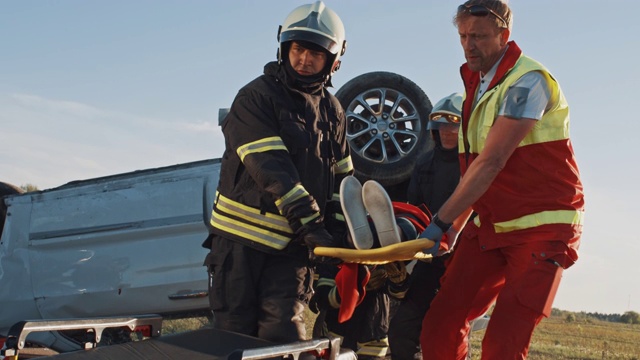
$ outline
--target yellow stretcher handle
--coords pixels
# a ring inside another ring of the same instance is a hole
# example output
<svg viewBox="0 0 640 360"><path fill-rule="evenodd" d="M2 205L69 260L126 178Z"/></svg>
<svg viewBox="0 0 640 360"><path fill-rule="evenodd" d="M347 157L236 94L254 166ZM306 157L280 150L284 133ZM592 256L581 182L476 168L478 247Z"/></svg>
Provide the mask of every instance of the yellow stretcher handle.
<svg viewBox="0 0 640 360"><path fill-rule="evenodd" d="M403 261L415 259L425 259L433 256L422 252L436 245L434 241L427 239L416 239L386 246L379 248L361 250L344 248L322 247L317 247L313 250L316 256L323 256L339 258L347 263L373 264L383 264L398 261Z"/></svg>

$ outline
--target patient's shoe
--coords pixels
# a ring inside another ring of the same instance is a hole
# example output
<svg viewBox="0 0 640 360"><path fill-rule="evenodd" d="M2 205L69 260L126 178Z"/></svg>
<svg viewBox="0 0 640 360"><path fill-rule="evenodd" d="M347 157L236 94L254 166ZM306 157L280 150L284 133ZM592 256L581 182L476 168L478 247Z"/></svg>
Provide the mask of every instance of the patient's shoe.
<svg viewBox="0 0 640 360"><path fill-rule="evenodd" d="M341 182L340 189L340 201L347 225L351 242L355 249L370 249L373 245L373 235L367 217L367 212L363 203L362 186L358 180L353 176L348 176Z"/></svg>
<svg viewBox="0 0 640 360"><path fill-rule="evenodd" d="M385 189L377 182L373 180L369 180L364 183L362 191L363 201L365 208L373 222L378 239L381 247L387 246L401 242L400 234L396 224L392 203Z"/></svg>

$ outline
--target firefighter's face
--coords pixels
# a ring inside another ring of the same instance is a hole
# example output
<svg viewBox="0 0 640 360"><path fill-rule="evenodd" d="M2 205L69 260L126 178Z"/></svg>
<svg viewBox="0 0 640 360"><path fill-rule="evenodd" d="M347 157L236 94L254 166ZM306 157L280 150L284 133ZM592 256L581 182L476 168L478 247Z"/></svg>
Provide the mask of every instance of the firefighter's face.
<svg viewBox="0 0 640 360"><path fill-rule="evenodd" d="M444 149L452 149L458 146L458 142L459 124L443 123L439 125L439 130L440 140L441 144Z"/></svg>
<svg viewBox="0 0 640 360"><path fill-rule="evenodd" d="M291 65L298 74L304 76L316 75L324 69L327 59L327 54L323 51L316 51L308 49L294 41L291 46L289 52L289 60Z"/></svg>

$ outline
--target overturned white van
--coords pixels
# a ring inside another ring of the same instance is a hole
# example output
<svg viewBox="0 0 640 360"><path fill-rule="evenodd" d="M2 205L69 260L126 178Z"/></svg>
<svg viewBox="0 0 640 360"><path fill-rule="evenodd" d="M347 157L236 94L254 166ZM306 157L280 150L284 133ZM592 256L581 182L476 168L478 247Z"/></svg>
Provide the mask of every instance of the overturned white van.
<svg viewBox="0 0 640 360"><path fill-rule="evenodd" d="M206 270L202 264L207 252L201 245L208 233L208 222L219 174L220 159L212 159L73 182L48 190L24 193L14 191L6 184L0 198L4 223L1 230L0 247L0 336L6 335L10 326L20 320L77 318L150 313L169 315L206 311L208 307ZM53 348L56 339L38 341Z"/></svg>

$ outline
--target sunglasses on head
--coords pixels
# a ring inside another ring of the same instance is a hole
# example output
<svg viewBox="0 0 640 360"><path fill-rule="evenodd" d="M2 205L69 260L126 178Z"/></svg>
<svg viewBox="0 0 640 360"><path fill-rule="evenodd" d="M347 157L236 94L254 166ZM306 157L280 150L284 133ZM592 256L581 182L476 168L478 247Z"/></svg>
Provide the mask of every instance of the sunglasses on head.
<svg viewBox="0 0 640 360"><path fill-rule="evenodd" d="M432 121L436 121L436 122L444 118L447 122L457 124L461 123L460 122L460 117L458 116L453 115L449 114L437 114L430 117L431 122Z"/></svg>
<svg viewBox="0 0 640 360"><path fill-rule="evenodd" d="M492 14L497 18L504 24L504 28L508 28L507 22L504 18L494 11L487 7L483 5L478 4L474 5L467 5L463 4L458 7L458 13L464 12L468 12L470 15L475 16L483 17Z"/></svg>

